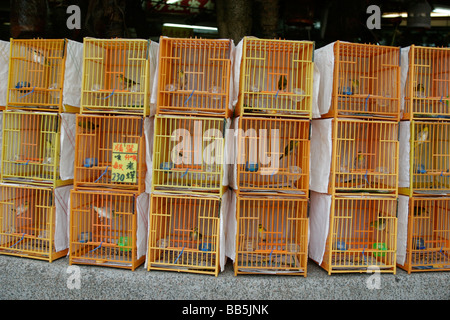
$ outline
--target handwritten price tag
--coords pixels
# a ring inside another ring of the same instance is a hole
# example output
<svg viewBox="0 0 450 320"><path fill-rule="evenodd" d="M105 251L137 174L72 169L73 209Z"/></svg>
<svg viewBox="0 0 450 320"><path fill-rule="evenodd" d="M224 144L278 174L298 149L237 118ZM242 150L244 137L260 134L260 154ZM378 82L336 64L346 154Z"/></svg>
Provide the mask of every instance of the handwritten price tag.
<svg viewBox="0 0 450 320"><path fill-rule="evenodd" d="M117 182L136 183L137 178L136 174L137 168L137 162L138 144L134 143L113 143L113 151L112 174L112 181Z"/></svg>

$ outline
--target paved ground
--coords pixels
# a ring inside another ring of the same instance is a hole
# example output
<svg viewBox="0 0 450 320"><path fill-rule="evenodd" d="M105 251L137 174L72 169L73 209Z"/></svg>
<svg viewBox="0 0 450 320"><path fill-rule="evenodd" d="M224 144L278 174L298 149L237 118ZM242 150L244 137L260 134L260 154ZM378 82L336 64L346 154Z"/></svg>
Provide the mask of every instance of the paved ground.
<svg viewBox="0 0 450 320"><path fill-rule="evenodd" d="M147 271L143 265L134 271L105 267L99 267L78 265L80 273L79 290L76 286L77 282L71 281L75 274L69 270L68 258L62 258L52 263L19 257L0 255L0 300L7 300L140 300L302 300L450 300L450 272L427 272L408 275L405 271L397 268L397 274L379 274L379 289L375 288L377 284L373 274L336 274L330 275L311 260L308 265L308 277L260 275L244 275L234 276L231 263L227 263L226 270L217 277L206 275L159 271Z"/></svg>

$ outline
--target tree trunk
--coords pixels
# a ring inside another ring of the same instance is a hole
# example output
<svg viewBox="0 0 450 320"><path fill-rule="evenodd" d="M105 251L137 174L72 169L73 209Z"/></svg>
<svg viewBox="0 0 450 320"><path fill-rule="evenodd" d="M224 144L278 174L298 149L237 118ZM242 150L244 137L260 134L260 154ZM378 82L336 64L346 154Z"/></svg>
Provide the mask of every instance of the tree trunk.
<svg viewBox="0 0 450 320"><path fill-rule="evenodd" d="M11 34L12 38L30 38L45 37L47 13L47 0L16 0L11 2L10 12Z"/></svg>
<svg viewBox="0 0 450 320"><path fill-rule="evenodd" d="M216 0L217 21L219 32L219 36L222 38L232 39L237 44L243 37L251 34L252 26L252 0Z"/></svg>
<svg viewBox="0 0 450 320"><path fill-rule="evenodd" d="M113 38L118 37L126 37L127 35L125 23L125 12L126 0L94 0L89 2L89 5L85 25L85 27L89 30L88 33L95 37Z"/></svg>
<svg viewBox="0 0 450 320"><path fill-rule="evenodd" d="M277 33L279 18L279 0L258 0L259 14L260 12L259 21L259 29L262 38L268 39L272 39L277 37Z"/></svg>

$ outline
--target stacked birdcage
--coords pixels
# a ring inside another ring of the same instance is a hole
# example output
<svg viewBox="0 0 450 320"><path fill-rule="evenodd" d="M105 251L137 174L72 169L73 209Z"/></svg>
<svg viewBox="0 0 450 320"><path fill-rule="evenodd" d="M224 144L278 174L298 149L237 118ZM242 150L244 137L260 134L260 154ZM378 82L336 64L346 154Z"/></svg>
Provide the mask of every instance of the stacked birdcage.
<svg viewBox="0 0 450 320"><path fill-rule="evenodd" d="M73 181L73 158L75 114L79 107L81 80L81 43L65 39L11 39L10 43L8 79L4 81L7 85L6 107L2 119L1 190L2 196L0 214L1 226L0 239L0 253L46 260L50 262L67 254L68 249L67 218L69 196Z"/></svg>
<svg viewBox="0 0 450 320"><path fill-rule="evenodd" d="M85 38L83 50L83 78L81 92L81 113L76 115L75 155L74 164L74 188L71 193L70 222L70 264L82 264L112 267L134 270L144 262L147 248L148 214L149 196L147 192L147 145L151 135L150 100L152 61L156 47L150 40L136 39L105 39Z"/></svg>
<svg viewBox="0 0 450 320"><path fill-rule="evenodd" d="M311 170L311 236L310 257L326 270L328 274L346 272L365 272L371 270L396 274L397 207L398 193L399 158L400 80L400 48L366 44L360 44L337 41L315 51L316 62L320 73L320 83L318 99L319 116L312 121L311 144L311 161L314 165Z"/></svg>
<svg viewBox="0 0 450 320"><path fill-rule="evenodd" d="M230 97L233 41L224 39L178 38L161 37L159 54L156 99L157 103L154 130L152 162L152 191L150 205L150 227L147 260L147 270L158 270L190 272L217 275L224 266L224 250L219 251L220 244L224 242L224 230L219 228L228 197L227 168L225 161L227 156L226 137L231 121Z"/></svg>
<svg viewBox="0 0 450 320"><path fill-rule="evenodd" d="M234 127L235 147L236 153L233 173L236 198L236 240L234 266L235 274L250 274L307 275L309 174L310 159L310 121L312 116L314 52L314 42L308 41L269 40L250 37L244 37L239 48L243 51L235 56L241 56L240 67L238 100L235 112Z"/></svg>
<svg viewBox="0 0 450 320"><path fill-rule="evenodd" d="M403 94L402 99L403 115L400 127L400 162L403 168L400 172L399 181L399 193L404 196L404 204L399 210L404 228L399 236L398 266L409 273L421 271L446 271L450 270L449 256L450 252L450 229L448 211L448 197L450 190L450 97L450 48L432 48L413 45L402 49L402 72L406 75L402 86Z"/></svg>

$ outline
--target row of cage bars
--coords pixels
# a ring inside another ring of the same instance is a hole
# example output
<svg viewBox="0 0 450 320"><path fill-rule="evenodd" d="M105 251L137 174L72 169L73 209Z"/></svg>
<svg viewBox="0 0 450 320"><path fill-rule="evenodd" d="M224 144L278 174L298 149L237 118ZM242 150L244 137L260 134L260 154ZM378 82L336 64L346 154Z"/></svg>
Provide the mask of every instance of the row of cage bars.
<svg viewBox="0 0 450 320"><path fill-rule="evenodd" d="M329 215L330 227L328 233L325 251L321 265L328 273L366 272L370 267L377 267L381 272L396 273L397 210L399 159L399 131L401 87L400 78L400 48L341 42L337 41L333 48L334 62L332 87L321 90L331 90L331 103L327 112L320 117L325 118L333 118L331 133L332 149L331 153L330 178L328 185L328 193L332 198L331 211ZM383 227L377 228L378 223Z"/></svg>
<svg viewBox="0 0 450 320"><path fill-rule="evenodd" d="M239 97L235 115L241 116L248 115L288 116L311 119L312 115L313 66L314 42L308 41L264 40L249 37L243 37L241 69L240 70Z"/></svg>
<svg viewBox="0 0 450 320"><path fill-rule="evenodd" d="M408 72L406 76L404 103L403 120L420 120L425 118L450 119L449 103L450 85L450 48L438 48L422 47L413 45L404 54L408 59Z"/></svg>
<svg viewBox="0 0 450 320"><path fill-rule="evenodd" d="M437 197L425 197L415 196L408 198L408 202L407 217L408 217L406 251L404 263L399 263L398 266L409 273L413 272L434 271L450 271L450 200L447 196Z"/></svg>
<svg viewBox="0 0 450 320"><path fill-rule="evenodd" d="M63 181L60 177L60 146L61 124L60 114L56 113L46 113L34 111L12 111L8 110L3 112L2 162L1 173L3 182L18 183L56 187L57 186L71 183L71 180Z"/></svg>
<svg viewBox="0 0 450 320"><path fill-rule="evenodd" d="M323 259L321 265L329 274L354 272L363 273L367 272L368 268L375 268L381 272L396 273L397 233L397 198L387 197L351 197L347 198L332 196L330 218L330 224Z"/></svg>
<svg viewBox="0 0 450 320"><path fill-rule="evenodd" d="M60 195L56 194L53 188L10 184L2 184L0 187L1 200L0 201L0 254L11 255L23 257L27 257L51 262L54 260L67 255L67 249L63 250L57 250L55 246L55 202L62 200Z"/></svg>
<svg viewBox="0 0 450 320"><path fill-rule="evenodd" d="M71 195L70 251L69 262L75 264L100 265L134 270L144 262L145 256L137 257L137 243L138 215L143 214L138 209L139 204L136 200L136 194L117 191L106 192L95 190L86 191L72 190Z"/></svg>
<svg viewBox="0 0 450 320"><path fill-rule="evenodd" d="M154 76L150 74L150 44L148 40L132 39L95 39L85 38L83 45L83 74L81 94L81 113L118 114L148 116L150 112L150 77Z"/></svg>
<svg viewBox="0 0 450 320"><path fill-rule="evenodd" d="M6 109L3 113L2 134L1 184L2 196L0 213L1 225L1 253L50 261L66 256L68 249L58 249L55 243L56 202L63 202L61 193L56 192L56 187L71 184L72 180L63 181L60 176L60 148L61 122L60 113L63 109L63 89L65 66L67 51L65 39L48 40L40 39L11 39L10 46L8 84Z"/></svg>
<svg viewBox="0 0 450 320"><path fill-rule="evenodd" d="M429 48L412 45L405 54L408 58L408 72L406 76L403 119L405 127L409 127L410 134L409 149L409 187L399 188L399 193L408 196L408 208L406 238L406 252L403 264L397 265L408 272L441 271L450 271L450 237L449 206L448 191L450 187L450 147L449 143L450 135L450 114L448 97L450 92L450 50L446 48Z"/></svg>
<svg viewBox="0 0 450 320"><path fill-rule="evenodd" d="M99 265L134 270L144 262L145 255L139 254L137 249L138 231L139 215L146 215L144 221L148 221L148 212L143 213L137 209L143 204L137 198L145 192L145 179L147 171L146 158L145 118L150 115L150 46L149 40L133 39L97 39L85 38L83 46L83 73L81 95L81 114L77 114L76 144L74 164L74 189L71 194L70 264Z"/></svg>
<svg viewBox="0 0 450 320"><path fill-rule="evenodd" d="M177 271L203 274L218 275L220 268L219 250L220 246L220 224L223 196L227 188L223 183L223 177L225 173L225 140L227 120L231 114L229 107L232 69L231 58L232 54L231 41L226 39L176 38L160 37L157 93L157 107L155 119L153 147L152 190L150 205L150 225L147 259L147 270Z"/></svg>
<svg viewBox="0 0 450 320"><path fill-rule="evenodd" d="M63 112L63 89L65 66L65 61L67 52L65 39L57 39L53 40L43 39L11 39L9 63L9 72L7 98L7 104L6 109L25 109L39 111Z"/></svg>
<svg viewBox="0 0 450 320"><path fill-rule="evenodd" d="M395 47L350 43L336 41L333 48L334 60L332 88L322 88L322 90L331 90L332 97L328 112L321 117L346 117L398 121L400 117L400 108L401 86L400 48Z"/></svg>
<svg viewBox="0 0 450 320"><path fill-rule="evenodd" d="M148 270L158 270L191 272L203 274L218 275L220 268L219 248L220 242L220 218L219 214L223 200L217 197L197 196L182 194L152 194L151 203L148 259L147 257Z"/></svg>
<svg viewBox="0 0 450 320"><path fill-rule="evenodd" d="M312 116L313 59L314 42L305 41L262 40L245 36L243 43L238 103L234 115L239 117L236 127L237 146L236 165L236 217L237 223L234 274L249 274L299 275L307 277L308 228L310 129L310 120Z"/></svg>

